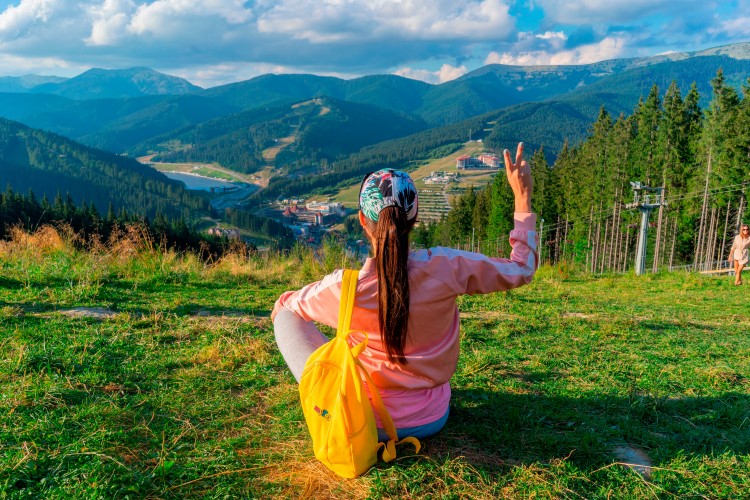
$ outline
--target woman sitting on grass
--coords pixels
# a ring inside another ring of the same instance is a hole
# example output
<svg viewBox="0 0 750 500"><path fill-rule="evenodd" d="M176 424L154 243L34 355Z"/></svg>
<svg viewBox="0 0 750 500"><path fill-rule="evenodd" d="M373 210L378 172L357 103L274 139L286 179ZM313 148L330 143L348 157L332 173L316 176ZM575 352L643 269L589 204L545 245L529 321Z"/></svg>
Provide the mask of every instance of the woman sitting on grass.
<svg viewBox="0 0 750 500"><path fill-rule="evenodd" d="M531 211L532 180L529 167L523 159L523 143L520 143L514 164L507 149L504 156L507 177L515 197L515 226L510 235L512 250L509 259L440 247L410 253L408 237L417 219L418 205L417 192L412 180L406 173L387 169L368 174L361 185L359 220L374 250L374 257L367 259L360 271L349 340L352 346L364 340L363 331L369 335L369 343L359 358L378 388L400 436L426 437L439 432L447 420L451 393L449 381L456 369L459 352L459 315L456 300L459 295L496 292L522 286L531 280L538 266L536 216ZM277 300L272 314L277 344L287 364L298 381L310 354L329 340L309 321L316 321L335 328L337 324L343 272L339 270L295 292L286 292ZM387 441L376 413L380 441Z"/></svg>
<svg viewBox="0 0 750 500"><path fill-rule="evenodd" d="M742 270L747 264L749 259L750 237L750 228L746 223L741 226L740 234L736 235L732 246L729 253L729 261L731 265L734 261L735 277L735 286L741 285L743 283L741 277Z"/></svg>

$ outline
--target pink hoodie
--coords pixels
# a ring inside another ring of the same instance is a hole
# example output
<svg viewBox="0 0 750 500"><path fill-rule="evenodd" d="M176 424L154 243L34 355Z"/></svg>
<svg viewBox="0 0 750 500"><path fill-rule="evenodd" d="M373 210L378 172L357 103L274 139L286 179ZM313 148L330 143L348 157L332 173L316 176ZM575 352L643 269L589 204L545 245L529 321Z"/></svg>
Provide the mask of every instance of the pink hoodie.
<svg viewBox="0 0 750 500"><path fill-rule="evenodd" d="M456 369L459 352L459 313L456 302L458 295L485 293L512 289L530 282L538 266L537 237L535 230L536 216L532 213L515 213L514 218L515 226L510 235L512 250L510 259L489 257L480 254L440 247L415 252L410 255L408 265L410 296L408 333L405 347L406 365L389 362L378 329L377 273L374 260L368 258L360 271L349 342L353 346L362 341L366 332L370 340L360 359L376 384L397 428L413 427L434 422L445 415L450 399L450 379ZM284 292L273 307L272 320L280 308L285 307L306 320L319 322L335 328L337 324L343 270L337 270L320 281L310 284L295 292Z"/></svg>

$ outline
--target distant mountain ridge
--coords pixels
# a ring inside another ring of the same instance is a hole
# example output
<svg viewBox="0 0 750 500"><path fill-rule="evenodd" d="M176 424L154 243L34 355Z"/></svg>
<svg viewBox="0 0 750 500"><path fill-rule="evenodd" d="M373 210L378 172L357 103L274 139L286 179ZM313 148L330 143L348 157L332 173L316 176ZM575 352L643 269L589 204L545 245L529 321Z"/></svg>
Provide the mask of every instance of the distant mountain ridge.
<svg viewBox="0 0 750 500"><path fill-rule="evenodd" d="M152 95L178 95L199 92L201 88L182 78L162 73L146 67L135 67L124 69L110 69L93 68L72 78L49 76L27 75L23 77L0 77L0 92L13 92L57 95L71 99L81 100L134 97Z"/></svg>
<svg viewBox="0 0 750 500"><path fill-rule="evenodd" d="M299 100L324 95L350 101L371 104L415 115L433 126L453 123L500 108L528 102L557 98L580 89L632 71L642 71L646 68L668 69L683 68L682 73L690 72L689 67L712 65L714 74L718 66L709 61L734 62L732 71L724 71L729 84L739 87L750 73L750 43L741 43L702 51L670 54L641 58L617 59L582 65L558 66L530 66L488 65L468 73L455 80L438 85L433 85L393 75L373 75L349 80L311 75L263 75L249 80L206 89L200 94L244 108L261 107L288 99ZM609 88L607 92L617 92L622 89Z"/></svg>
<svg viewBox="0 0 750 500"><path fill-rule="evenodd" d="M633 69L660 64L664 62L677 61L698 57L723 56L737 60L750 60L750 42L746 42L712 48L700 51L684 52L677 52L645 57L614 59L579 65L529 65L525 66L494 64L487 65L462 75L456 80L468 79L483 75L488 72L501 72L512 73L522 71L530 75L537 73L557 74L563 76L573 73L584 71L597 76L606 76Z"/></svg>
<svg viewBox="0 0 750 500"><path fill-rule="evenodd" d="M54 76L30 75L25 75L18 77L12 77L10 76L0 77L0 92L18 92L20 93L29 91L34 88L44 84L53 83L60 83L68 79L67 78Z"/></svg>
<svg viewBox="0 0 750 500"><path fill-rule="evenodd" d="M0 92L48 93L82 100L172 94L201 93L209 97L219 97L240 107L252 108L278 101L326 95L331 97L383 106L384 99L397 101L392 106L408 113L416 110L424 103L414 95L429 92L430 88L453 85L492 73L506 78L505 85L512 89L514 84L530 83L542 99L546 93L538 89L551 86L551 80L560 79L568 82L561 87L568 91L572 90L569 81L575 85L589 84L604 77L642 67L702 57L722 56L739 61L750 60L750 41L689 52L678 52L646 57L615 59L580 65L535 65L525 66L492 64L473 70L450 82L435 85L394 75L369 75L349 80L308 74L265 74L251 79L204 89L184 79L144 67L117 69L92 68L72 78L55 76L27 75L18 77L0 76ZM380 96L384 91L389 99Z"/></svg>
<svg viewBox="0 0 750 500"><path fill-rule="evenodd" d="M687 53L666 54L644 58L618 59L577 66L523 66L489 65L437 86L395 75L371 75L349 80L308 74L268 74L240 82L202 90L184 80L142 67L119 70L90 70L74 78L24 88L24 93L0 93L0 115L40 129L51 131L108 151L131 154L158 153L176 158L226 162L243 171L255 171L269 162L257 155L273 141L291 137L291 123L299 125L293 146L287 147L281 157L285 166L309 152L314 161L347 155L376 141L404 137L419 130L458 124L494 112L500 118L488 138L490 144L510 144L520 139L553 155L567 139L573 143L583 138L602 105L613 115L631 112L640 97L645 97L654 83L663 91L674 79L684 94L695 81L704 105L711 97L710 81L721 67L727 83L739 89L750 74L750 42ZM322 118L314 113L297 116L289 113L289 105L327 98L336 112ZM90 99L108 93L119 97Z"/></svg>

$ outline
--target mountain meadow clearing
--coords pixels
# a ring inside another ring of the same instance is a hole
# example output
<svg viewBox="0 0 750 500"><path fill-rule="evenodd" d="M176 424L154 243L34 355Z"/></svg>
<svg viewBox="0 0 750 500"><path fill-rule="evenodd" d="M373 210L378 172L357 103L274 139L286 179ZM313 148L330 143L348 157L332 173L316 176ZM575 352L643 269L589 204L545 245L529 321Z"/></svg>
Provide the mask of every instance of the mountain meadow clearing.
<svg viewBox="0 0 750 500"><path fill-rule="evenodd" d="M88 251L77 250L76 236L69 231L45 227L32 234L18 230L0 246L0 498L643 498L740 498L750 492L750 319L748 286L733 287L731 278L681 273L646 275L585 275L574 265L541 268L531 285L506 293L461 298L462 348L447 427L435 437L423 440L423 451L416 455L405 445L394 463L380 463L361 478L342 481L315 460L293 380L274 344L270 312L279 293L319 278L336 267L351 266L340 249L330 243L317 258L301 247L284 256L232 254L208 264L191 254L176 254L132 233Z"/></svg>

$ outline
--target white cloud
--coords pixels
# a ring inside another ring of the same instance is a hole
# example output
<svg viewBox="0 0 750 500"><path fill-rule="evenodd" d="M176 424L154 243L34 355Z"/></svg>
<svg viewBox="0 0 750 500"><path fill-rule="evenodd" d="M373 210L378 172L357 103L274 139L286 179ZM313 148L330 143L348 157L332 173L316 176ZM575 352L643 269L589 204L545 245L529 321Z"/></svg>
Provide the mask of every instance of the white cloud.
<svg viewBox="0 0 750 500"><path fill-rule="evenodd" d="M173 36L190 37L221 37L221 31L197 30L184 31L185 25L204 26L218 19L229 25L240 25L250 20L252 16L252 11L245 8L243 0L157 0L149 4L145 3L140 5L131 20L128 29L133 33L141 35L147 33L158 38Z"/></svg>
<svg viewBox="0 0 750 500"><path fill-rule="evenodd" d="M438 82L442 83L453 80L458 78L464 74L468 71L465 66L455 67L444 63L438 72Z"/></svg>
<svg viewBox="0 0 750 500"><path fill-rule="evenodd" d="M408 67L404 67L397 70L393 72L393 74L407 78L416 80L420 80L429 83L438 83L438 77L437 72L424 69L417 69Z"/></svg>
<svg viewBox="0 0 750 500"><path fill-rule="evenodd" d="M552 52L542 50L513 53L507 52L503 53L491 52L485 60L485 64L527 65L564 65L587 64L615 58L622 57L627 47L626 40L622 37L608 37L596 43L580 46L574 49Z"/></svg>
<svg viewBox="0 0 750 500"><path fill-rule="evenodd" d="M378 0L368 1L346 0L284 0L258 16L258 29L264 33L282 33L315 43L330 43L344 41L360 41L391 37L410 40L482 40L504 38L513 33L514 22L509 13L508 3L503 0L433 0L428 6L417 0Z"/></svg>
<svg viewBox="0 0 750 500"><path fill-rule="evenodd" d="M51 15L61 2L53 0L22 0L18 6L10 5L4 12L0 13L0 41L5 41L24 34L37 23L46 23Z"/></svg>
<svg viewBox="0 0 750 500"><path fill-rule="evenodd" d="M721 22L716 28L713 28L709 31L714 34L721 34L733 38L745 37L750 36L750 16L742 16L733 19Z"/></svg>
<svg viewBox="0 0 750 500"><path fill-rule="evenodd" d="M542 34L536 34L535 37L544 40L557 39L565 41L568 38L563 31L554 32L548 31Z"/></svg>
<svg viewBox="0 0 750 500"><path fill-rule="evenodd" d="M90 68L83 66L72 65L67 61L63 59L54 57L49 57L31 58L23 56L22 57L5 54L0 53L0 71L3 76L18 76L31 73L36 74L53 74L63 76L74 76Z"/></svg>
<svg viewBox="0 0 750 500"><path fill-rule="evenodd" d="M94 5L87 8L88 13L92 23L90 36L83 41L87 44L94 46L100 46L113 45L127 36L126 28L129 22L131 13L135 10L135 4L130 0L106 0L100 5Z"/></svg>
<svg viewBox="0 0 750 500"><path fill-rule="evenodd" d="M434 84L438 84L453 80L463 75L468 71L464 65L457 67L447 64L443 64L439 70L433 71L422 69L416 69L408 67L401 68L395 71L394 74L408 78L419 80Z"/></svg>

